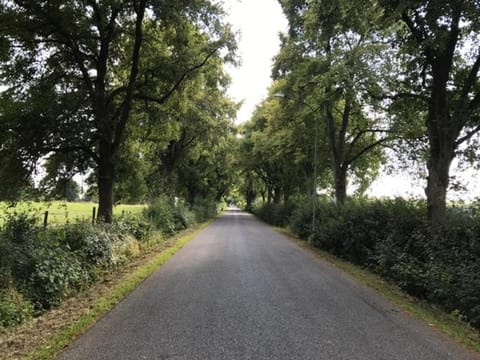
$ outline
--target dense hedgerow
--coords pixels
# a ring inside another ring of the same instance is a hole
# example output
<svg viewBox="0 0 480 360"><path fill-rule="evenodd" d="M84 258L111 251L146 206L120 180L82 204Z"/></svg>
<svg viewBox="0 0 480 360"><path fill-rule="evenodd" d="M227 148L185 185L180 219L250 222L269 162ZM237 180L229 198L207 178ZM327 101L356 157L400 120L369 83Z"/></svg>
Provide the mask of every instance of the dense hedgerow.
<svg viewBox="0 0 480 360"><path fill-rule="evenodd" d="M217 202L210 198L202 198L197 200L192 208L193 214L194 212L194 217L197 222L203 222L215 216L217 212Z"/></svg>
<svg viewBox="0 0 480 360"><path fill-rule="evenodd" d="M480 327L480 214L476 206L466 208L456 207L449 209L446 223L438 231L432 232L425 217L426 211L424 202L396 199L394 200L353 200L341 207L330 201L320 201L317 206L316 231L312 233L312 206L308 203L293 207L286 222L283 217L285 206L277 206L269 205L257 211L261 218L275 225L286 225L301 238L340 257L365 267L395 282L404 290L412 295L443 307L446 311L458 314L479 329Z"/></svg>
<svg viewBox="0 0 480 360"><path fill-rule="evenodd" d="M114 269L138 254L141 246L150 246L149 241L152 230L160 231L164 236L169 236L192 225L197 218L203 220L216 214L216 207L213 211L210 202L201 203L196 210L191 211L183 204L175 205L164 197L156 200L146 209L142 217L124 216L117 219L111 224L100 223L93 225L86 222L80 222L50 227L46 229L39 225L36 216L25 214L9 214L0 228L0 328L19 324L33 316L61 303L65 298L91 285L102 272Z"/></svg>

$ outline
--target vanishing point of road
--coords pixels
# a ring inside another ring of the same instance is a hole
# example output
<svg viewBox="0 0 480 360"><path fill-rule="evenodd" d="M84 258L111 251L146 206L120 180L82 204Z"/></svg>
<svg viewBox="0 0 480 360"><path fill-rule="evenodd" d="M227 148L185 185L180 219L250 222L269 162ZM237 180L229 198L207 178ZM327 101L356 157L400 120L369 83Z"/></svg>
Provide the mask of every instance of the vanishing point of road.
<svg viewBox="0 0 480 360"><path fill-rule="evenodd" d="M396 360L445 360L480 359L477 355L462 348L427 326L404 313L375 293L332 266L248 214L240 211L228 211L198 235L69 348L59 355L58 359L119 360L202 359L255 359Z"/></svg>

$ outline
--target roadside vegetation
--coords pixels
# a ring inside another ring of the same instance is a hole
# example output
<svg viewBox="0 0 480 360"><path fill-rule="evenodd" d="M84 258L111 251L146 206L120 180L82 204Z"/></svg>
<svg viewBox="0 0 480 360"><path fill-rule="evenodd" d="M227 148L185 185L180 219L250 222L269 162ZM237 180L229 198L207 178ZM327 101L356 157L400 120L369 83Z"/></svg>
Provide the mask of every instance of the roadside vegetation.
<svg viewBox="0 0 480 360"><path fill-rule="evenodd" d="M0 329L18 325L59 305L67 298L87 288L112 271L118 271L128 262L142 252L193 225L207 220L217 213L216 202L205 200L191 210L182 203L172 201L165 197L158 198L136 215L129 214L117 217L112 223L98 223L94 225L87 221L72 222L44 228L31 213L21 213L8 214L5 221L0 227Z"/></svg>
<svg viewBox="0 0 480 360"><path fill-rule="evenodd" d="M239 107L226 93L230 81L224 65L236 65L236 35L227 22L221 2L212 0L40 1L0 0L0 328L12 327L57 306L68 297L98 281L104 273L114 271L151 245L215 214L217 204L228 198L275 225L288 227L303 240L387 278L408 293L429 302L480 329L480 219L478 202L449 208L447 194L463 185L451 173L453 163L459 171L480 165L480 72L479 31L480 5L473 0L411 1L385 0L339 0L333 1L285 0L279 1L288 21L288 31L280 36L281 46L272 68L273 84L247 123L235 127L234 116ZM426 200L375 200L365 198L368 188L380 174L403 170L425 184ZM93 225L91 204L85 211L70 203L56 214L57 203L45 208L43 201L80 200L98 202L97 222ZM49 226L42 226L42 214L51 210ZM123 208L114 204L149 204Z"/></svg>
<svg viewBox="0 0 480 360"><path fill-rule="evenodd" d="M0 329L12 327L56 307L69 297L99 281L104 275L121 269L140 253L182 230L211 218L226 195L233 181L231 149L235 143L233 120L237 106L225 93L230 82L223 65L236 63L236 37L225 20L221 5L209 0L182 1L170 0L159 2L139 0L90 2L66 1L44 2L0 1L0 167Z"/></svg>
<svg viewBox="0 0 480 360"><path fill-rule="evenodd" d="M417 298L439 306L444 310L480 330L480 261L480 210L477 203L467 207L448 208L447 221L440 231L432 232L425 215L425 202L401 200L378 200L360 199L347 201L343 207L338 207L332 200L322 199L318 204L316 215L316 229L312 232L312 206L299 203L295 205L267 204L253 211L262 219L276 226L287 227L301 239L338 257L349 261L381 276L398 285L400 289Z"/></svg>

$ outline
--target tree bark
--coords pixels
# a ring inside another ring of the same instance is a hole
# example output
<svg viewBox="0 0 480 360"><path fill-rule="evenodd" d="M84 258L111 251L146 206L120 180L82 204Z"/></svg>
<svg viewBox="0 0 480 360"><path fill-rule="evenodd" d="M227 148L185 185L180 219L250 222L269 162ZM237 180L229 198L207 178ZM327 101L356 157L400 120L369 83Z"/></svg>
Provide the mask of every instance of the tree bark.
<svg viewBox="0 0 480 360"><path fill-rule="evenodd" d="M434 228L438 228L444 221L446 212L446 197L449 184L449 173L451 162L455 156L456 140L460 131L456 123L459 119L452 119L449 110L447 85L448 83L450 69L452 65L453 52L439 55L432 62L432 81L430 101L427 118L427 127L429 142L429 156L427 161L428 175L427 186L425 191L427 198L427 210L428 218Z"/></svg>
<svg viewBox="0 0 480 360"><path fill-rule="evenodd" d="M281 192L280 187L275 187L274 192L273 199L273 203L275 204L279 204L281 199Z"/></svg>
<svg viewBox="0 0 480 360"><path fill-rule="evenodd" d="M336 165L334 177L335 175L335 196L337 204L341 206L345 204L346 198L347 197L346 190L346 182L347 184L346 176L347 172L341 166L337 166Z"/></svg>
<svg viewBox="0 0 480 360"><path fill-rule="evenodd" d="M113 219L113 192L115 176L114 155L112 151L111 146L106 140L101 140L99 147L99 159L97 169L99 200L98 219L107 223L111 223Z"/></svg>
<svg viewBox="0 0 480 360"><path fill-rule="evenodd" d="M449 170L452 159L452 157L438 156L432 156L432 153L428 162L428 177L426 190L428 217L434 227L439 227L444 221L446 213L446 198L449 182Z"/></svg>
<svg viewBox="0 0 480 360"><path fill-rule="evenodd" d="M430 221L434 228L438 227L444 222L446 211L446 199L449 182L449 172L452 161L455 156L455 141L459 132L451 128L452 121L449 116L447 101L446 83L445 81L443 87L434 80L432 92L432 98L427 119L427 124L429 140L429 156L427 162L428 175L427 184L425 191L427 198L427 214Z"/></svg>
<svg viewBox="0 0 480 360"><path fill-rule="evenodd" d="M349 121L350 109L344 110L341 127L338 132L338 140L337 137L337 133L331 104L327 103L325 106L325 111L327 126L327 131L331 168L334 176L335 194L335 198L337 205L342 206L346 200L346 185L347 181L346 177L347 171L344 163L345 153L345 136Z"/></svg>

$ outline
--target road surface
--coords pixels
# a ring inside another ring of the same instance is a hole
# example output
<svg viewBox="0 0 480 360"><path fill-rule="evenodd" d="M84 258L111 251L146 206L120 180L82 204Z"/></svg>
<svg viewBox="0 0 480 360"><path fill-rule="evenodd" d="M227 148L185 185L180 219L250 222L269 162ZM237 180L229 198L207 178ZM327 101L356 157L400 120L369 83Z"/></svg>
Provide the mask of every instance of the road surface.
<svg viewBox="0 0 480 360"><path fill-rule="evenodd" d="M409 360L478 359L477 355L464 350L424 324L413 319L382 299L373 291L357 283L348 276L276 232L247 213L236 211L229 211L204 230L68 349L59 355L58 359L130 359L134 360L151 359L255 359L396 360Z"/></svg>

